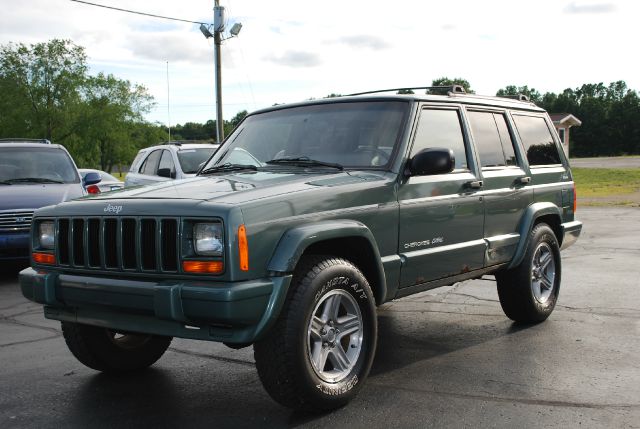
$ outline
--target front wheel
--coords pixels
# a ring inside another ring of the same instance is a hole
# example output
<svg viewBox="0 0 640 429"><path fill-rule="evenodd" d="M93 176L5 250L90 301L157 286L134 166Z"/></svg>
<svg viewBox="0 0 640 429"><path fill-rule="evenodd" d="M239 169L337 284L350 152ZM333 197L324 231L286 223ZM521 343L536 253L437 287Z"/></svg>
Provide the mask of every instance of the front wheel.
<svg viewBox="0 0 640 429"><path fill-rule="evenodd" d="M122 372L128 372L143 369L155 363L164 353L170 345L172 337L168 337L115 331L103 328L70 322L61 322L64 339L69 349L76 358L87 367L100 371L113 373Z"/></svg>
<svg viewBox="0 0 640 429"><path fill-rule="evenodd" d="M533 227L523 260L517 267L496 274L498 293L501 305L506 315L514 321L524 323L538 323L547 319L555 307L559 294L561 275L561 264L559 244L553 231L547 224L541 223Z"/></svg>
<svg viewBox="0 0 640 429"><path fill-rule="evenodd" d="M344 405L356 395L369 372L375 352L377 336L377 324L374 298L366 277L351 263L343 259L327 257L313 257L304 259L294 275L290 292L280 318L267 337L254 344L254 355L259 376L265 388L273 399L288 407L313 411L334 409Z"/></svg>

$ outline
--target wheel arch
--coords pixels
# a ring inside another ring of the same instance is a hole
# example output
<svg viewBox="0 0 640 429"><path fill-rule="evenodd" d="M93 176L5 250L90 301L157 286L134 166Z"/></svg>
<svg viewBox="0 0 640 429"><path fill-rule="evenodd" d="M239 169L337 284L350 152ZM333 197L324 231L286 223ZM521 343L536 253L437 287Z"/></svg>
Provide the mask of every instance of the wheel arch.
<svg viewBox="0 0 640 429"><path fill-rule="evenodd" d="M521 238L513 258L509 264L508 269L514 268L521 263L527 248L527 245L530 239L530 233L537 224L544 223L548 224L553 231L560 247L562 243L563 234L560 208L554 204L549 202L540 202L530 205L524 212L521 219L518 230Z"/></svg>
<svg viewBox="0 0 640 429"><path fill-rule="evenodd" d="M369 282L377 304L381 304L386 300L387 286L384 272L377 244L371 231L361 222L349 220L337 220L317 222L292 228L283 234L268 265L268 270L272 272L287 273L293 272L301 258L306 255L315 254L325 254L346 259L356 265L363 273Z"/></svg>

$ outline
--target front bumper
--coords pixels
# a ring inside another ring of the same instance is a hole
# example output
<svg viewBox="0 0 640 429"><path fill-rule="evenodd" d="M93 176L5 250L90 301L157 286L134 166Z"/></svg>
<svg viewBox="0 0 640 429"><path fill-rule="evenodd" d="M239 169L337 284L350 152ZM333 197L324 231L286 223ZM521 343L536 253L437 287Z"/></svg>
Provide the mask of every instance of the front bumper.
<svg viewBox="0 0 640 429"><path fill-rule="evenodd" d="M103 327L116 330L240 344L251 343L258 339L270 328L277 318L285 299L291 276L274 277L249 281L230 283L199 281L166 281L154 282L64 274L27 268L19 274L22 294L28 299L45 305L45 318Z"/></svg>
<svg viewBox="0 0 640 429"><path fill-rule="evenodd" d="M574 244L577 240L581 232L582 228L582 223L578 221L574 221L561 224L563 232L563 237L561 246L561 250L563 250Z"/></svg>
<svg viewBox="0 0 640 429"><path fill-rule="evenodd" d="M23 260L28 260L30 256L29 249L30 251L30 232L29 231L22 233L4 233L0 234L0 260L14 260L18 259Z"/></svg>

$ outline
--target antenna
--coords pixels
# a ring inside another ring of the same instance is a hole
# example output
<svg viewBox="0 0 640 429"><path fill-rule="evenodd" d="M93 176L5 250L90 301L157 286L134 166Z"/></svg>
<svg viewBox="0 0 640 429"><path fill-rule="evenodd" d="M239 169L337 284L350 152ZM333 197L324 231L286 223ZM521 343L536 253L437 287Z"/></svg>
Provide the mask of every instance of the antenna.
<svg viewBox="0 0 640 429"><path fill-rule="evenodd" d="M168 117L167 124L169 137L168 140L171 141L171 131L170 110L170 97L169 76L169 64L167 60L166 63L166 68L167 90L167 119Z"/></svg>

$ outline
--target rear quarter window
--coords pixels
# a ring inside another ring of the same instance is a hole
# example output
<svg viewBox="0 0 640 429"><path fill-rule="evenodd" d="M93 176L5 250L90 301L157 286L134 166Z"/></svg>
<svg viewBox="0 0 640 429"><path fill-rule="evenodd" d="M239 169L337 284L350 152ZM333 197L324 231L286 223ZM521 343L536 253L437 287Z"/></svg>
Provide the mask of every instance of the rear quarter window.
<svg viewBox="0 0 640 429"><path fill-rule="evenodd" d="M544 165L561 164L558 148L555 142L544 118L536 116L513 115L514 122L523 145L528 161L531 166Z"/></svg>

